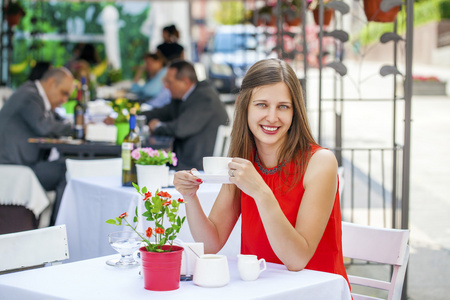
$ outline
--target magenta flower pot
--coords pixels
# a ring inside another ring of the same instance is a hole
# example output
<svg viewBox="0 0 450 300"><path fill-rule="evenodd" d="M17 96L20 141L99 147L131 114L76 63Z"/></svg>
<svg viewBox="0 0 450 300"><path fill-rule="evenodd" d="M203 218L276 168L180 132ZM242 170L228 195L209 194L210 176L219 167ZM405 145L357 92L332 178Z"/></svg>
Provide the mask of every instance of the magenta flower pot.
<svg viewBox="0 0 450 300"><path fill-rule="evenodd" d="M148 252L145 247L141 247L140 250L142 262L142 268L144 280L144 288L153 291L166 291L175 290L179 288L181 268L181 263L183 248L178 246L173 245L170 252ZM170 247L170 245L164 245L162 248L167 251Z"/></svg>

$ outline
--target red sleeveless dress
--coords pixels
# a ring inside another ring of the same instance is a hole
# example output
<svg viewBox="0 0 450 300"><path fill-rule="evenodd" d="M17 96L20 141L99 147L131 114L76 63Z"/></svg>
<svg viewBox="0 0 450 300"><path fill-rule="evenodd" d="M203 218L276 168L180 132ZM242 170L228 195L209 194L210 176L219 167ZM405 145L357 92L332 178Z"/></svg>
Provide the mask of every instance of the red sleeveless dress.
<svg viewBox="0 0 450 300"><path fill-rule="evenodd" d="M308 269L340 274L348 281L346 272L343 261L341 219L339 194L337 189L333 208L327 225L322 238L318 245L315 253L305 268ZM253 254L258 256L258 258L263 258L268 262L283 264L280 260L274 253L267 237L254 200L246 194L241 191L241 216L242 220L241 235L241 254ZM286 184L283 175L283 181L279 178L285 167L294 170L294 163L290 162L283 166L281 170L276 171L277 168L267 169L263 173L255 160L254 165L256 169L273 192L282 210L292 226L296 225L297 214L305 191L303 185L303 175L300 181L293 189L289 191L294 179L292 175L288 176ZM317 146L312 146L313 153L321 148ZM282 186L280 189L280 182L282 182Z"/></svg>

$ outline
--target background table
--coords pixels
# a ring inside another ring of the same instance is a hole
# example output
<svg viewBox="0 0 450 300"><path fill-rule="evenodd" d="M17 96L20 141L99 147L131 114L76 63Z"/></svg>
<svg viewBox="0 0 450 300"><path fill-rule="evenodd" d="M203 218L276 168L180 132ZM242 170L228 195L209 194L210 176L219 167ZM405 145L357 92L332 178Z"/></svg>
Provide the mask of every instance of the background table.
<svg viewBox="0 0 450 300"><path fill-rule="evenodd" d="M164 292L145 291L143 278L138 274L139 268L125 270L112 268L104 262L112 257L102 257L94 259L10 274L0 275L0 299L8 299L23 300L34 299L153 299L161 298L166 300L175 299L193 299L197 300L210 299L264 299L329 300L351 299L347 283L342 276L329 273L307 270L296 272L290 272L282 265L268 263L267 268L256 281L241 281L237 269L237 263L234 257L228 257L230 273L230 283L224 287L218 288L205 288L194 285L192 281L188 282L181 282L179 290Z"/></svg>
<svg viewBox="0 0 450 300"><path fill-rule="evenodd" d="M122 187L120 177L98 177L73 179L69 181L64 193L55 225L66 224L68 238L70 262L102 256L115 253L108 241L108 233L128 229L130 228L123 226L116 226L104 223L108 219L115 218L124 212L128 212L132 219L136 206L140 205L140 214L143 214L143 203L142 198L133 187ZM221 186L220 184L207 184L203 183L198 191L198 195L204 211L208 215L213 205ZM219 253L227 255L234 256L240 252L240 219L234 229L227 243ZM178 236L184 242L194 242L186 220ZM176 199L182 196L173 188L164 189ZM180 205L180 216L185 216L185 206Z"/></svg>
<svg viewBox="0 0 450 300"><path fill-rule="evenodd" d="M79 158L92 158L100 156L113 157L121 157L121 146L114 143L100 142L93 142L77 140L65 140L50 138L32 138L27 141L30 143L36 144L40 149L49 150L53 148L57 149L61 156L75 156ZM144 147L151 147L155 149L172 149L173 138L165 136L150 136L142 143Z"/></svg>

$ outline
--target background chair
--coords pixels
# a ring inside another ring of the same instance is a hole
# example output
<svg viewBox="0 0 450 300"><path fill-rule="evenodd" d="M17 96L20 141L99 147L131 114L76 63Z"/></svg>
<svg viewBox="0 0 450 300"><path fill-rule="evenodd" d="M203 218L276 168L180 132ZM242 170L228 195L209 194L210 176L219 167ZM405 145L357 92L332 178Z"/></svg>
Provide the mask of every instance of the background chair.
<svg viewBox="0 0 450 300"><path fill-rule="evenodd" d="M0 273L4 273L8 272L42 265L46 263L57 264L64 260L69 258L66 228L64 225L50 227L0 235Z"/></svg>
<svg viewBox="0 0 450 300"><path fill-rule="evenodd" d="M213 156L227 156L231 140L230 138L232 127L230 126L220 125L217 132L215 144L213 152Z"/></svg>
<svg viewBox="0 0 450 300"><path fill-rule="evenodd" d="M34 229L38 227L45 227L49 225L54 199L54 192L46 192L39 181L32 169L26 166L18 165L0 165L0 234L2 234Z"/></svg>
<svg viewBox="0 0 450 300"><path fill-rule="evenodd" d="M345 181L344 174L344 167L342 166L340 167L338 167L339 186L339 193L341 201L342 204L342 200L343 194Z"/></svg>
<svg viewBox="0 0 450 300"><path fill-rule="evenodd" d="M409 255L409 248L408 244L409 234L409 230L378 228L346 222L342 222L342 237L343 253L344 257L390 265L394 266L390 281L383 281L375 279L350 275L348 276L350 284L359 285L388 291L388 300L396 300L401 298L402 291ZM381 299L352 293L354 300L363 299Z"/></svg>
<svg viewBox="0 0 450 300"><path fill-rule="evenodd" d="M67 182L73 178L87 177L110 176L118 176L122 174L122 158L112 158L110 159L102 159L84 160L66 159L66 178Z"/></svg>

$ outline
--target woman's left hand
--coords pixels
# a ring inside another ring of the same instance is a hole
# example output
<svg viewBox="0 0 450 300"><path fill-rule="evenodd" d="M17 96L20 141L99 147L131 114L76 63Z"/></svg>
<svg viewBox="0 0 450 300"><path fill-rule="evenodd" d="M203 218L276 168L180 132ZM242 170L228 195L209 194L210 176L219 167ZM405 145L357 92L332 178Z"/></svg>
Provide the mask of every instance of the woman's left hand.
<svg viewBox="0 0 450 300"><path fill-rule="evenodd" d="M228 165L229 169L230 181L233 183L242 191L253 198L256 199L259 193L266 191L266 187L270 192L270 188L266 184L260 175L256 170L251 162L248 160L240 158L233 158L231 162L230 161Z"/></svg>

